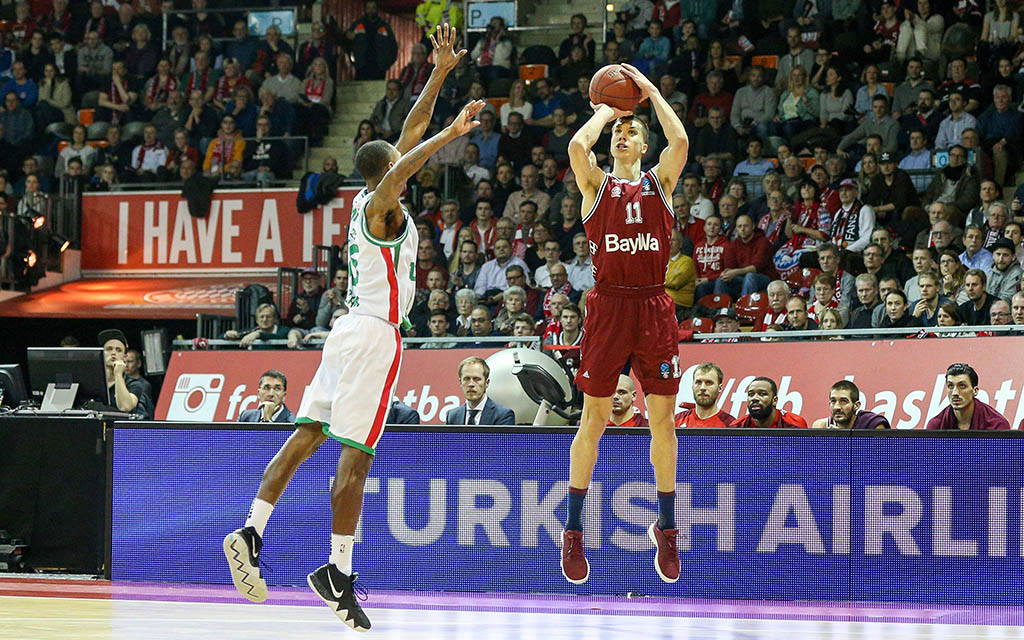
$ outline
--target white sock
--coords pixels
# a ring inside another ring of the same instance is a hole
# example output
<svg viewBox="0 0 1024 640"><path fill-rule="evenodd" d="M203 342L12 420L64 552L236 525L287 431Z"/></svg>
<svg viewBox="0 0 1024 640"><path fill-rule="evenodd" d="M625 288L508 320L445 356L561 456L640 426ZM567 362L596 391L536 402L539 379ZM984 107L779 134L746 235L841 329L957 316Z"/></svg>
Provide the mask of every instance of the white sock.
<svg viewBox="0 0 1024 640"><path fill-rule="evenodd" d="M332 534L331 535L331 544L330 563L334 565L339 571L346 575L352 575L352 557L354 541L354 535Z"/></svg>
<svg viewBox="0 0 1024 640"><path fill-rule="evenodd" d="M274 507L275 506L259 498L255 498L244 526L247 527L252 526L262 539L264 531Z"/></svg>

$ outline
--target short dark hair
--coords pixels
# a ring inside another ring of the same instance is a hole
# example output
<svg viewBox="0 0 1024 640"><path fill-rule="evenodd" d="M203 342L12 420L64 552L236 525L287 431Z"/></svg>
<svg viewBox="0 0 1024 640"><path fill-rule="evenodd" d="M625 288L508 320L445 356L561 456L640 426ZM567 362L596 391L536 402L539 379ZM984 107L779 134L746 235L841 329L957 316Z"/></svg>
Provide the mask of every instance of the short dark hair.
<svg viewBox="0 0 1024 640"><path fill-rule="evenodd" d="M872 97L872 103L877 102L875 101L880 101L884 102L887 109L889 105L889 99L887 95L877 94Z"/></svg>
<svg viewBox="0 0 1024 640"><path fill-rule="evenodd" d="M521 275L525 275L525 271L521 265L513 264L505 269L506 276L510 276L513 272L517 272Z"/></svg>
<svg viewBox="0 0 1024 640"><path fill-rule="evenodd" d="M904 291L900 288L896 288L895 290L891 291L887 294L886 293L886 297L893 295L898 295L902 300L904 304L908 304L908 297Z"/></svg>
<svg viewBox="0 0 1024 640"><path fill-rule="evenodd" d="M774 380L768 377L764 376L759 376L751 380L751 384L755 382L767 382L769 385L772 392L772 395L777 397L778 393L777 385Z"/></svg>
<svg viewBox="0 0 1024 640"><path fill-rule="evenodd" d="M616 125L626 120L632 120L633 124L637 126L642 132L644 142L647 142L649 138L649 127L643 120L631 114L617 118L613 125L613 130Z"/></svg>
<svg viewBox="0 0 1024 640"><path fill-rule="evenodd" d="M860 392L858 387L851 381L845 379L836 382L831 386L830 391L840 391L849 393L851 398L854 402L858 402L860 397Z"/></svg>
<svg viewBox="0 0 1024 640"><path fill-rule="evenodd" d="M963 363L954 363L948 367L945 375L947 379L951 376L967 375L971 381L972 386L978 386L979 380L978 374L969 364Z"/></svg>
<svg viewBox="0 0 1024 640"><path fill-rule="evenodd" d="M974 276L979 278L982 286L987 286L987 274L982 270L973 268L966 271L964 275L964 279L969 276Z"/></svg>
<svg viewBox="0 0 1024 640"><path fill-rule="evenodd" d="M375 140L363 144L356 153L355 160L356 169L364 180L378 180L386 173L388 164L391 160L395 152L395 148L385 140Z"/></svg>
<svg viewBox="0 0 1024 640"><path fill-rule="evenodd" d="M274 369L270 369L261 374L259 381L261 383L263 379L267 377L274 378L280 380L285 390L287 390L287 379L285 375L281 371Z"/></svg>
<svg viewBox="0 0 1024 640"><path fill-rule="evenodd" d="M579 306L574 303L570 302L563 305L561 310L562 314L563 312L568 311L576 314L577 316L582 317L582 313Z"/></svg>

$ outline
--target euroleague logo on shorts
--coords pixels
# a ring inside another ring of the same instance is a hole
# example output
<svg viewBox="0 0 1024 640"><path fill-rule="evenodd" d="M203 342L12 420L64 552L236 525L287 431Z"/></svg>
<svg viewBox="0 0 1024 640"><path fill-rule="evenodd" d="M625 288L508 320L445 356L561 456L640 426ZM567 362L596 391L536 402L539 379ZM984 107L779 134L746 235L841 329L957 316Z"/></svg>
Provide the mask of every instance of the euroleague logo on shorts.
<svg viewBox="0 0 1024 640"><path fill-rule="evenodd" d="M671 364L667 362L660 363L660 373L662 378L667 379L671 376L672 369Z"/></svg>

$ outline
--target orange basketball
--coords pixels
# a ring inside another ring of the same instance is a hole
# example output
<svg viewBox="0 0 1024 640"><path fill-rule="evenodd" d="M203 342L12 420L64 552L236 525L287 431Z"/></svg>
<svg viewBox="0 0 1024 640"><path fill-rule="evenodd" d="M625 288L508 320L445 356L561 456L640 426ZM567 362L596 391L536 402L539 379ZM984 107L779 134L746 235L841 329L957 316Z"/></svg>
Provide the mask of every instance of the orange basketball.
<svg viewBox="0 0 1024 640"><path fill-rule="evenodd" d="M602 103L621 110L632 111L636 108L641 98L641 91L635 82L622 72L622 67L616 63L599 69L592 78L589 90L590 100L596 104Z"/></svg>

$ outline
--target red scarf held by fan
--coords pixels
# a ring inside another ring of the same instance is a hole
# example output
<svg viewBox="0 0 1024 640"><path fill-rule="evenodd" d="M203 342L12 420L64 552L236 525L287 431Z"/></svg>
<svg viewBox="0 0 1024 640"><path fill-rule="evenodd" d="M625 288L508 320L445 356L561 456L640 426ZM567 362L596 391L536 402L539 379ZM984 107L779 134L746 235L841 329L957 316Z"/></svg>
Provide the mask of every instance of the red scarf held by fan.
<svg viewBox="0 0 1024 640"><path fill-rule="evenodd" d="M141 143L140 148L140 152L136 160L135 167L136 170L141 170L144 164L145 158L147 153L163 146L159 141L156 141L152 144Z"/></svg>
<svg viewBox="0 0 1024 640"><path fill-rule="evenodd" d="M317 103L323 102L326 82L325 79L320 79L311 77L311 78L307 80L305 87L305 95L310 102Z"/></svg>
<svg viewBox="0 0 1024 640"><path fill-rule="evenodd" d="M159 75L154 76L146 95L152 103L165 102L170 91L176 90L178 86L177 81L172 74L168 74L162 83Z"/></svg>
<svg viewBox="0 0 1024 640"><path fill-rule="evenodd" d="M550 317L551 314L550 309L550 301L552 296L560 293L568 296L571 290L571 284L567 282L567 283L558 289L551 288L547 291L543 300L543 312L545 317Z"/></svg>
<svg viewBox="0 0 1024 640"><path fill-rule="evenodd" d="M233 152L238 136L234 135L227 137L223 135L218 135L211 160L211 170L218 172L222 172L226 169L232 158Z"/></svg>

